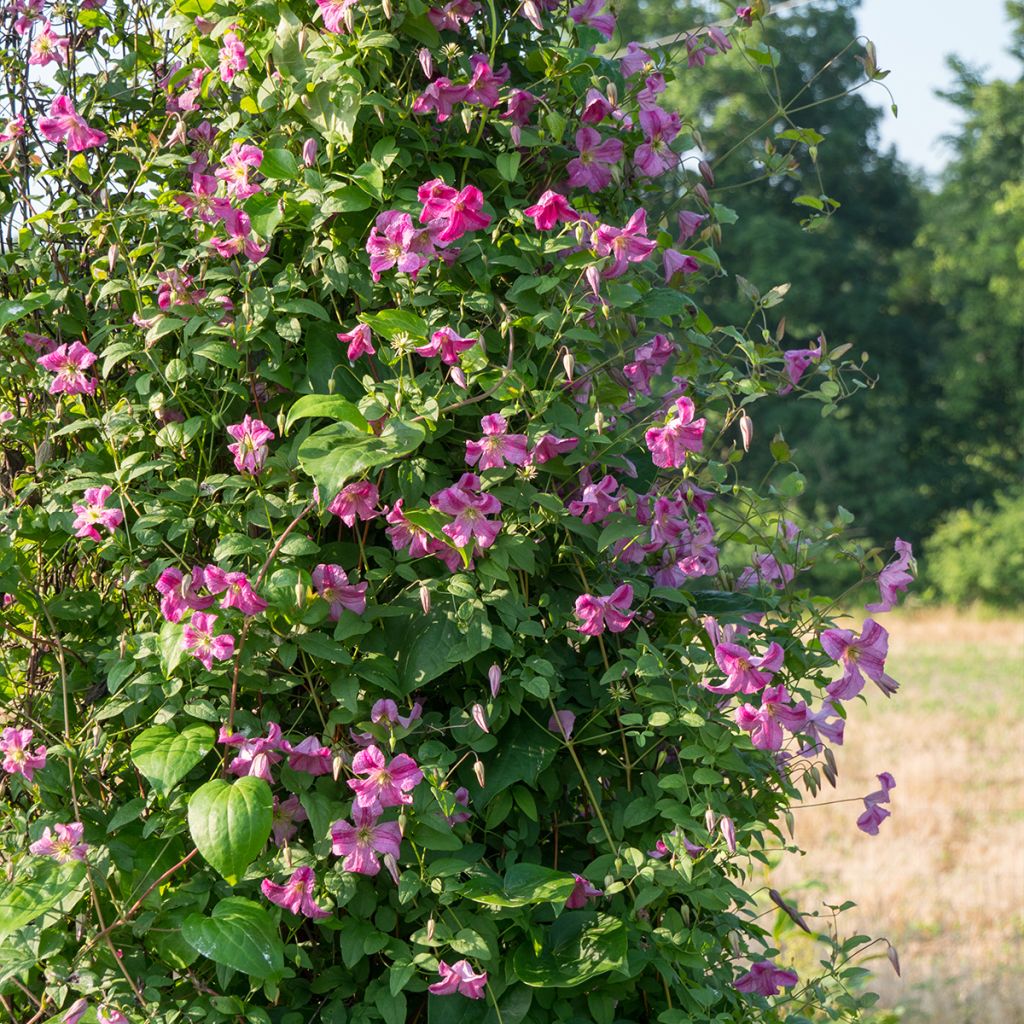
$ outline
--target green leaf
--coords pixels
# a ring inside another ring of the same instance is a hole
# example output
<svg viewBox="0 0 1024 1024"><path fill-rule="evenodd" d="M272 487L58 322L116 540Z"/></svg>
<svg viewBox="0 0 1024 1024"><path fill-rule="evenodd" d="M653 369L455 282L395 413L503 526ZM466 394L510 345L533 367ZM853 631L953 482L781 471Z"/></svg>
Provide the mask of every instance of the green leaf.
<svg viewBox="0 0 1024 1024"><path fill-rule="evenodd" d="M360 319L369 324L374 332L391 341L401 334L420 339L427 339L429 329L425 321L417 315L404 310L389 309L373 314L363 315Z"/></svg>
<svg viewBox="0 0 1024 1024"><path fill-rule="evenodd" d="M63 866L52 860L37 859L32 863L28 874L17 877L12 881L0 886L0 938L12 933L58 905L77 890L85 879L86 865L78 860Z"/></svg>
<svg viewBox="0 0 1024 1024"><path fill-rule="evenodd" d="M314 433L301 444L298 454L299 466L315 481L323 495L335 495L347 483L362 476L367 470L388 465L416 450L426 438L425 428L420 424L390 419L379 435L367 434L346 423L339 423Z"/></svg>
<svg viewBox="0 0 1024 1024"><path fill-rule="evenodd" d="M353 403L339 396L329 395L306 395L299 398L291 408L287 415L284 430L285 435L296 422L302 419L319 417L346 422L364 432L369 432L368 423Z"/></svg>
<svg viewBox="0 0 1024 1024"><path fill-rule="evenodd" d="M498 907L518 907L542 903L564 904L574 889L575 881L573 875L530 864L518 864L511 867L501 881L494 874L483 874L470 878L459 890L462 896L475 902Z"/></svg>
<svg viewBox="0 0 1024 1024"><path fill-rule="evenodd" d="M259 979L266 979L281 975L284 968L284 948L276 927L267 910L255 902L239 897L227 897L217 904L209 918L199 914L191 914L182 922L181 933L186 942L199 953L217 963Z"/></svg>
<svg viewBox="0 0 1024 1024"><path fill-rule="evenodd" d="M296 179L299 175L299 166L294 156L287 149L275 149L264 150L259 169L265 177L275 179Z"/></svg>
<svg viewBox="0 0 1024 1024"><path fill-rule="evenodd" d="M188 824L193 840L203 857L232 885L236 884L249 865L262 851L270 835L273 822L273 799L270 788L264 780L247 775L231 784L219 779L207 783L194 793L188 804Z"/></svg>
<svg viewBox="0 0 1024 1024"><path fill-rule="evenodd" d="M250 219L251 225L254 231L265 239L270 239L283 217L282 207L278 198L272 194L261 192L249 198L244 204L244 208Z"/></svg>
<svg viewBox="0 0 1024 1024"><path fill-rule="evenodd" d="M577 986L596 976L625 966L627 951L627 932L622 920L606 915L583 911L565 913L544 932L544 947L536 953L529 943L520 944L512 960L512 967L516 976L527 985L540 988Z"/></svg>
<svg viewBox="0 0 1024 1024"><path fill-rule="evenodd" d="M45 302L37 299L25 299L21 300L12 300L0 301L0 329L34 312L46 304Z"/></svg>
<svg viewBox="0 0 1024 1024"><path fill-rule="evenodd" d="M207 725L195 723L187 726L180 734L167 725L160 725L149 728L137 736L131 746L131 758L137 768L156 790L164 796L199 763L214 746L215 732Z"/></svg>
<svg viewBox="0 0 1024 1024"><path fill-rule="evenodd" d="M508 182L512 182L516 180L521 159L521 154L516 151L507 153L503 153L498 156L496 160L496 166L501 177Z"/></svg>

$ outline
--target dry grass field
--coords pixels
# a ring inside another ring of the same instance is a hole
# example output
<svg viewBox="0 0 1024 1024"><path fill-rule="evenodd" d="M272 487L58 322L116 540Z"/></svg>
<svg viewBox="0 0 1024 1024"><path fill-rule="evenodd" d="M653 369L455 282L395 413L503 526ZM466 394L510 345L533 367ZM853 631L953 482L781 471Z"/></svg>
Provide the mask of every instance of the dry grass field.
<svg viewBox="0 0 1024 1024"><path fill-rule="evenodd" d="M1024 1024L1024 620L959 614L946 609L881 616L891 634L889 671L903 686L890 701L869 684L866 704L851 705L844 747L836 751L840 774L838 790L820 794L819 801L862 796L876 788L875 774L889 770L896 778L891 817L883 823L878 837L863 835L854 826L861 804L845 803L796 811L796 839L807 855L787 855L772 877L804 909L850 899L859 905L841 917L844 934L887 935L899 951L904 977L897 979L885 959L871 963L878 975L872 988L881 994L880 1006L896 1008L891 1018L911 1024ZM820 880L820 887L800 887L808 878Z"/></svg>

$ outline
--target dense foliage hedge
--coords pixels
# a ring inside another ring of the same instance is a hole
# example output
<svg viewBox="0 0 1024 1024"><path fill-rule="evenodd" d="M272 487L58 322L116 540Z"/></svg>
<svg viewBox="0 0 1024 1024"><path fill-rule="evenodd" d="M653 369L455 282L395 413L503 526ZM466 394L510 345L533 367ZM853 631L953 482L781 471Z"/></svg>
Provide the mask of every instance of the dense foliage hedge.
<svg viewBox="0 0 1024 1024"><path fill-rule="evenodd" d="M782 353L763 317L786 293L749 288L751 318L743 328L714 323L701 308L701 285L721 269L713 244L733 216L708 193L714 178L685 119L658 104L667 77L690 74L741 39L756 11L687 40L691 67L672 70L632 45L614 58L595 54L615 22L599 5L355 2L87 4L65 9L19 0L7 24L10 115L0 180L4 201L0 586L3 592L0 993L16 1020L299 1021L716 1021L850 1019L867 1003L851 958L868 940L823 933L821 975L801 978L778 960L765 905L808 929L814 920L753 879L787 837L788 807L833 776L847 708L870 679L889 694L883 627L836 628L833 602L801 585L808 565L834 556L842 524L795 525L784 512L803 485L780 438L770 444L777 466L755 489L742 480L743 451L758 443L750 406L777 391L834 404L857 376L821 339ZM857 824L877 833L894 780L883 772ZM909 581L910 549L880 577L883 613ZM675 198L674 215L648 222L645 206Z"/></svg>

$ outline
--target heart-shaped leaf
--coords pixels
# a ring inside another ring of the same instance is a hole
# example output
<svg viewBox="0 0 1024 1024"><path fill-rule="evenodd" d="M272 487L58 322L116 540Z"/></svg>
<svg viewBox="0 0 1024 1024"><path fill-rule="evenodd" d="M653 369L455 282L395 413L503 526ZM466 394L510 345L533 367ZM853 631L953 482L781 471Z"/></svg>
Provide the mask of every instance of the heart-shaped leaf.
<svg viewBox="0 0 1024 1024"><path fill-rule="evenodd" d="M170 726L160 725L149 728L135 738L131 746L131 760L141 773L160 794L166 796L202 759L214 747L215 735L211 727L198 723L188 725L181 733L175 732Z"/></svg>
<svg viewBox="0 0 1024 1024"><path fill-rule="evenodd" d="M54 908L78 889L85 877L86 865L78 860L62 866L51 860L43 860L39 858L32 864L30 876L22 876L0 887L0 938L21 928L42 914Z"/></svg>
<svg viewBox="0 0 1024 1024"><path fill-rule="evenodd" d="M186 942L199 953L215 962L259 979L269 978L282 974L284 965L283 944L273 920L265 909L251 900L238 897L226 897L215 906L211 917L191 913L182 923L181 933Z"/></svg>
<svg viewBox="0 0 1024 1024"><path fill-rule="evenodd" d="M188 804L188 822L193 841L205 859L233 886L249 865L261 852L271 832L273 821L273 797L267 782L248 775L231 784L219 779L207 783L194 793Z"/></svg>
<svg viewBox="0 0 1024 1024"><path fill-rule="evenodd" d="M294 423L303 418L321 417L338 421L343 421L364 432L370 431L367 422L354 404L346 399L336 395L304 395L298 399L288 412L283 433L288 433Z"/></svg>
<svg viewBox="0 0 1024 1024"><path fill-rule="evenodd" d="M562 915L546 932L544 948L536 955L530 943L520 944L512 959L512 967L516 976L527 985L540 988L571 987L581 984L600 974L618 969L625 964L627 952L627 932L623 921L608 915L589 912L569 912Z"/></svg>

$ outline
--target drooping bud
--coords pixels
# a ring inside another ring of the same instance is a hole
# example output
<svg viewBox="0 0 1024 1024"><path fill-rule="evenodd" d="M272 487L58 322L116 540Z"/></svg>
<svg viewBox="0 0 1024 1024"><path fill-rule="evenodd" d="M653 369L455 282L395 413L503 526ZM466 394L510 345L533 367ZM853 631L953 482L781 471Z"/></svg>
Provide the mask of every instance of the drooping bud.
<svg viewBox="0 0 1024 1024"><path fill-rule="evenodd" d="M776 889L769 889L769 897L780 909L784 911L791 920L806 933L810 933L811 930L798 910L786 901Z"/></svg>
<svg viewBox="0 0 1024 1024"><path fill-rule="evenodd" d="M315 165L317 157L317 140L311 137L305 141L302 147L302 157L304 165L309 169Z"/></svg>
<svg viewBox="0 0 1024 1024"><path fill-rule="evenodd" d="M509 127L510 138L514 146L518 147L521 143L521 126L514 124Z"/></svg>
<svg viewBox="0 0 1024 1024"><path fill-rule="evenodd" d="M706 161L702 160L698 164L698 168L702 176L709 186L714 186L715 182L714 174L709 164Z"/></svg>
<svg viewBox="0 0 1024 1024"><path fill-rule="evenodd" d="M694 194L702 203L706 207L710 207L710 199L707 191L703 184L699 183L694 187Z"/></svg>
<svg viewBox="0 0 1024 1024"><path fill-rule="evenodd" d="M419 50L418 55L419 62L425 76L429 79L433 79L434 69L432 54L428 48L424 47Z"/></svg>
<svg viewBox="0 0 1024 1024"><path fill-rule="evenodd" d="M502 676L502 671L499 665L493 664L488 671L488 677L492 698L497 698L500 691Z"/></svg>
<svg viewBox="0 0 1024 1024"><path fill-rule="evenodd" d="M543 31L543 24L539 7L535 0L525 0L522 9L523 14L532 25L539 31Z"/></svg>
<svg viewBox="0 0 1024 1024"><path fill-rule="evenodd" d="M108 248L107 258L108 272L113 275L116 268L118 256L118 246L115 243Z"/></svg>
<svg viewBox="0 0 1024 1024"><path fill-rule="evenodd" d="M754 430L752 420L744 411L740 418L740 431L744 451L749 452Z"/></svg>
<svg viewBox="0 0 1024 1024"><path fill-rule="evenodd" d="M451 368L450 372L450 376L452 380L456 385L466 391L468 385L464 371L460 367L456 366Z"/></svg>
<svg viewBox="0 0 1024 1024"><path fill-rule="evenodd" d="M731 818L727 816L723 816L719 824L720 830L726 842L727 847L730 853L735 853L736 849L736 839L734 823Z"/></svg>
<svg viewBox="0 0 1024 1024"><path fill-rule="evenodd" d="M399 876L396 858L390 853L385 853L382 859L385 866L397 886L399 883Z"/></svg>
<svg viewBox="0 0 1024 1024"><path fill-rule="evenodd" d="M600 297L600 284L601 280L600 271L596 266L592 265L586 268L584 274L593 295Z"/></svg>
<svg viewBox="0 0 1024 1024"><path fill-rule="evenodd" d="M566 377L569 382L572 382L575 365L575 358L573 354L567 351L562 355L562 364Z"/></svg>
<svg viewBox="0 0 1024 1024"><path fill-rule="evenodd" d="M489 725L484 707L478 703L472 704L471 714L474 721L483 732L489 733Z"/></svg>
<svg viewBox="0 0 1024 1024"><path fill-rule="evenodd" d="M392 17L392 6L390 0L382 0L382 10L386 18L390 21Z"/></svg>
<svg viewBox="0 0 1024 1024"><path fill-rule="evenodd" d="M436 920L432 917L429 918L427 923L425 937L428 944L433 944L436 930Z"/></svg>
<svg viewBox="0 0 1024 1024"><path fill-rule="evenodd" d="M419 588L419 596L422 609L425 616L430 614L431 608L431 594L427 584L421 584Z"/></svg>
<svg viewBox="0 0 1024 1024"><path fill-rule="evenodd" d="M483 789L486 785L485 769L483 762L478 759L474 763L473 769L478 785Z"/></svg>
<svg viewBox="0 0 1024 1024"><path fill-rule="evenodd" d="M335 782L338 781L342 773L342 769L344 765L344 758L339 754L334 756L332 763L332 776Z"/></svg>
<svg viewBox="0 0 1024 1024"><path fill-rule="evenodd" d="M707 830L709 833L714 830L717 818L715 812L709 807L708 807L705 814L705 823Z"/></svg>
<svg viewBox="0 0 1024 1024"><path fill-rule="evenodd" d="M900 964L898 954L896 948L891 943L887 943L887 956L897 976L901 976Z"/></svg>

